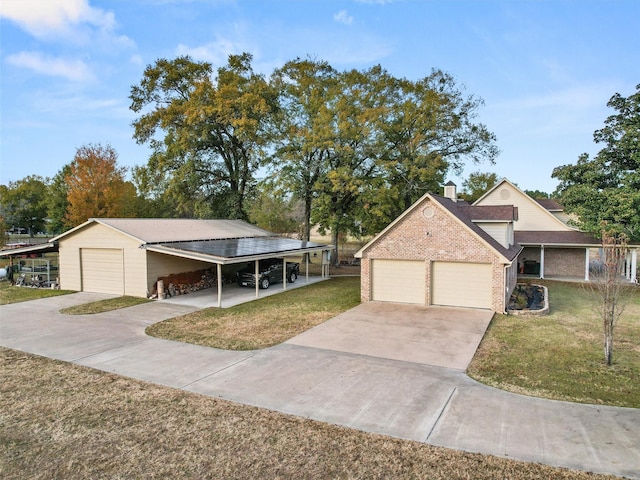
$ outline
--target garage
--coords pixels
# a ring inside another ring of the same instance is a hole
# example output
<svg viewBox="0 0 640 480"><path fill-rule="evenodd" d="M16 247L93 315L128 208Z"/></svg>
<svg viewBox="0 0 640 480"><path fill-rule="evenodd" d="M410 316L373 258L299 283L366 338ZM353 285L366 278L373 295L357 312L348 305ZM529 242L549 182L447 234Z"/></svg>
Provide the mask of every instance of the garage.
<svg viewBox="0 0 640 480"><path fill-rule="evenodd" d="M492 309L492 265L487 263L443 262L432 262L432 305L480 308Z"/></svg>
<svg viewBox="0 0 640 480"><path fill-rule="evenodd" d="M372 264L371 282L372 288L372 299L375 301L384 301L425 305L425 267L426 263L423 261L401 260L373 259Z"/></svg>
<svg viewBox="0 0 640 480"><path fill-rule="evenodd" d="M123 253L123 249L89 248L80 248L81 264L82 286L82 291L107 293L119 295L124 295L124 276Z"/></svg>
<svg viewBox="0 0 640 480"><path fill-rule="evenodd" d="M307 254L322 255L322 279L328 274L326 263L331 246L279 236L241 220L208 219L94 218L50 240L49 243L56 245L59 252L59 284L62 289L149 298L159 294L159 281L163 280L163 287L170 287L170 282L164 283L164 279L175 277L185 284L182 293L211 288L216 292L217 305L221 307L222 289L224 282L235 281L236 266L255 265L266 259L281 259L283 264L291 257L303 257ZM259 297L259 289L255 288L255 297Z"/></svg>

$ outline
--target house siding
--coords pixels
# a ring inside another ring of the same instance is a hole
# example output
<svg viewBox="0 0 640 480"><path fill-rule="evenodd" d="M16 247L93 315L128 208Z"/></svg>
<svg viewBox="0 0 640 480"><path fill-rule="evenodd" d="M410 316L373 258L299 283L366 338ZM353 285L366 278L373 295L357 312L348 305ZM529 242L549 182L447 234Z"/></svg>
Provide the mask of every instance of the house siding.
<svg viewBox="0 0 640 480"><path fill-rule="evenodd" d="M389 259L420 260L425 262L425 281L424 285L426 304L431 304L431 263L437 261L487 263L492 264L492 309L502 313L505 309L505 267L500 261L499 255L452 217L435 202L427 198L414 208L403 218L378 238L362 252L361 273L361 301L371 301L371 272L370 268L372 259ZM423 212L426 207L432 207L436 213L430 218L426 218ZM461 293L464 288L464 279L460 279Z"/></svg>
<svg viewBox="0 0 640 480"><path fill-rule="evenodd" d="M510 244L513 244L513 234L509 232L509 223L481 222L477 222L477 226L481 228L492 237L502 245L503 247L508 248Z"/></svg>
<svg viewBox="0 0 640 480"><path fill-rule="evenodd" d="M504 182L475 204L478 205L515 205L518 209L518 219L514 224L515 231L560 231L571 230L565 224L525 194L516 189L508 183Z"/></svg>
<svg viewBox="0 0 640 480"><path fill-rule="evenodd" d="M137 268L129 268L129 266L142 266L142 275L145 273L144 251L138 248L139 242L116 231L100 224L93 224L61 239L59 243L60 267L60 285L62 289L81 291L82 285L81 249L85 248L98 249L119 249L123 250L125 266L125 294L136 296L145 296L144 283L135 285L138 274ZM128 270L133 270L133 274L129 274Z"/></svg>

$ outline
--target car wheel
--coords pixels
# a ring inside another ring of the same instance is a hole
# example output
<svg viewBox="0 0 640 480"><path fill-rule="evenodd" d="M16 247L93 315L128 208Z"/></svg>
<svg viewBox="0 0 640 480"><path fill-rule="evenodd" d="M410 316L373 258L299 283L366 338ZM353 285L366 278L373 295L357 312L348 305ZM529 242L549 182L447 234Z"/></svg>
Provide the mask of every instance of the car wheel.
<svg viewBox="0 0 640 480"><path fill-rule="evenodd" d="M264 278L260 280L260 288L264 289L268 289L270 285L270 281L268 277L264 277Z"/></svg>
<svg viewBox="0 0 640 480"><path fill-rule="evenodd" d="M297 277L296 273L295 272L291 272L289 275L289 280L288 278L289 283L294 283L296 281Z"/></svg>

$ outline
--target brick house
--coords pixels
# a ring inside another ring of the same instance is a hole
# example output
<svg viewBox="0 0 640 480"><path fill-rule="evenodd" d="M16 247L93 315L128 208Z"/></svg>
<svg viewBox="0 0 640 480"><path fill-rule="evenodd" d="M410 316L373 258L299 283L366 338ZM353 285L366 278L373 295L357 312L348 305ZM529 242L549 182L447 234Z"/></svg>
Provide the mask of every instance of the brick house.
<svg viewBox="0 0 640 480"><path fill-rule="evenodd" d="M518 272L522 275L541 278L557 278L589 281L590 271L599 261L600 240L567 224L571 218L554 199L534 200L505 178L473 204L477 206L486 206L511 204L518 208L519 217L514 223L515 242L524 248L518 257ZM622 274L630 281L637 277L637 245L632 245Z"/></svg>
<svg viewBox="0 0 640 480"><path fill-rule="evenodd" d="M511 205L493 206L474 206L456 200L455 184L445 186L445 196L426 194L359 251L354 255L361 260L361 301L385 301L431 305L438 305L483 308L503 313L517 280L517 257L521 249L514 241L514 223L518 217L518 210Z"/></svg>
<svg viewBox="0 0 640 480"><path fill-rule="evenodd" d="M492 309L499 313L504 312L519 275L543 278L560 277L564 279L588 280L590 268L597 261L599 240L568 225L569 217L554 200L535 201L505 178L472 205L457 199L456 186L450 182L444 187L444 196L426 194L355 254L361 261L361 301L382 301ZM637 278L637 246L632 246L623 274L630 280Z"/></svg>

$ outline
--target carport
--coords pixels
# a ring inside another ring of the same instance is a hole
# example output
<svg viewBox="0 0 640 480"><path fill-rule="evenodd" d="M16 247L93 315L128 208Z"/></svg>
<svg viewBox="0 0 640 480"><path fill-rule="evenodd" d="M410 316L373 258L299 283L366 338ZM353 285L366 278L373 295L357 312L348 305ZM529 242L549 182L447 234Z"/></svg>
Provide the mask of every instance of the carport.
<svg viewBox="0 0 640 480"><path fill-rule="evenodd" d="M305 259L305 276L308 283L309 269L309 256L320 252L322 260L322 268L321 275L323 279L328 276L329 254L331 246L281 237L251 237L229 239L173 242L141 245L147 251L216 264L217 292L217 308L222 306L222 266L254 262L256 280L260 276L260 260L275 258L283 258L283 271L282 288L287 290L287 257L304 255ZM259 282L255 281L255 297L259 298Z"/></svg>

